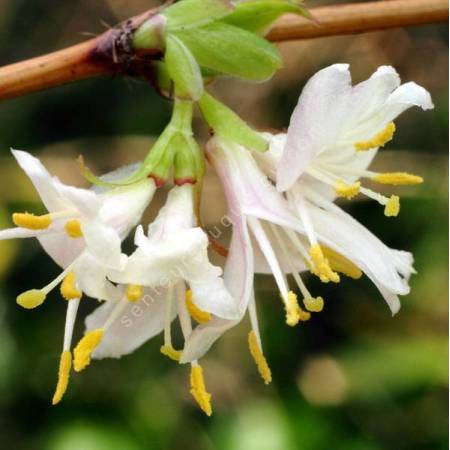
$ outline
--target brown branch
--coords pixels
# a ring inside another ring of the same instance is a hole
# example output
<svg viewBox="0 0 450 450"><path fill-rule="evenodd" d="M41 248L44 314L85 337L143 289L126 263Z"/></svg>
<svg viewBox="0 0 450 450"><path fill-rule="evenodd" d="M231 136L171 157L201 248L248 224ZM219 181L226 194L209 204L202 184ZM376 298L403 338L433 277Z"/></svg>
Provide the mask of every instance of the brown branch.
<svg viewBox="0 0 450 450"><path fill-rule="evenodd" d="M157 54L136 55L131 46L132 32L156 11L153 10L129 20L96 38L75 46L39 57L0 68L0 100L19 96L60 85L100 75L119 73L143 74L147 72L149 67L148 61L161 56ZM311 11L316 20L312 22L295 15L285 16L275 23L267 38L276 42L298 39L307 39L328 36L357 33L390 28L448 21L448 0L389 0L314 8Z"/></svg>
<svg viewBox="0 0 450 450"><path fill-rule="evenodd" d="M271 41L277 42L291 40L316 38L327 36L351 34L401 27L448 21L449 5L447 0L392 0L363 3L358 3L321 7L311 10L317 22L310 21L295 15L287 15L281 18L272 28L268 36Z"/></svg>

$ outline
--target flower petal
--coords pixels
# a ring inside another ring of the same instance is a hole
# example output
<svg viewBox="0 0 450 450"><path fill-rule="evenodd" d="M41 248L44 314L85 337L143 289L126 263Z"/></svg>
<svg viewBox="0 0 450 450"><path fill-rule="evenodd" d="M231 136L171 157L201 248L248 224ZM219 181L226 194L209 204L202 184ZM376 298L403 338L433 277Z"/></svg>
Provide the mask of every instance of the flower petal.
<svg viewBox="0 0 450 450"><path fill-rule="evenodd" d="M188 363L198 359L204 356L218 338L228 330L236 325L240 320L233 321L215 318L207 323L196 327L187 340L179 363Z"/></svg>
<svg viewBox="0 0 450 450"><path fill-rule="evenodd" d="M383 291L388 291L394 294L406 295L410 291L406 281L398 272L406 270L404 266L400 267L396 264L396 255L367 229L349 215L331 203L327 211L310 204L308 211L314 224L314 228L321 242L344 256L355 264L379 287L384 287Z"/></svg>
<svg viewBox="0 0 450 450"><path fill-rule="evenodd" d="M119 236L113 228L102 224L96 221L92 221L90 222L82 223L82 229L87 249L98 261L98 262L111 269L121 270L124 266L126 258L121 252L121 240Z"/></svg>
<svg viewBox="0 0 450 450"><path fill-rule="evenodd" d="M336 64L320 71L311 78L306 85L293 112L288 130L286 145L278 170L277 179L277 190L282 191L288 190L302 174L315 156L324 148L335 142L344 111L347 109L348 99L351 92L351 78L347 64Z"/></svg>
<svg viewBox="0 0 450 450"><path fill-rule="evenodd" d="M146 292L143 298L135 303L129 303L119 317L106 331L100 344L93 353L93 358L98 359L109 357L114 358L118 358L131 353L147 341L161 332L164 328L165 306L165 290L159 295L152 295ZM118 302L106 302L86 318L86 325L87 331L100 328L102 327L114 308ZM175 316L175 307L172 313L172 321Z"/></svg>
<svg viewBox="0 0 450 450"><path fill-rule="evenodd" d="M113 228L120 237L122 241L140 221L145 210L153 198L156 188L154 181L150 179L146 179L130 186L118 187L99 194L99 198L103 204L98 212L98 218L105 224Z"/></svg>
<svg viewBox="0 0 450 450"><path fill-rule="evenodd" d="M281 193L278 192L270 181L257 165L250 151L240 146L228 144L214 138L208 145L208 155L222 182L225 192L230 216L237 216L241 215L250 216L294 229L302 234L303 228Z"/></svg>
<svg viewBox="0 0 450 450"><path fill-rule="evenodd" d="M61 232L43 234L37 237L41 245L45 251L60 267L65 268L69 266L83 251L85 248L85 241L81 238L69 238L65 231L59 231Z"/></svg>
<svg viewBox="0 0 450 450"><path fill-rule="evenodd" d="M70 205L64 200L56 186L57 180L51 176L39 160L28 153L23 151L10 149L20 166L25 172L31 180L48 211L62 211L67 209Z"/></svg>
<svg viewBox="0 0 450 450"><path fill-rule="evenodd" d="M122 295L121 289L115 286L107 280L106 275L107 275L106 268L102 265L88 252L84 252L77 260L73 270L76 275L77 284L80 290L86 295L99 300L118 301Z"/></svg>

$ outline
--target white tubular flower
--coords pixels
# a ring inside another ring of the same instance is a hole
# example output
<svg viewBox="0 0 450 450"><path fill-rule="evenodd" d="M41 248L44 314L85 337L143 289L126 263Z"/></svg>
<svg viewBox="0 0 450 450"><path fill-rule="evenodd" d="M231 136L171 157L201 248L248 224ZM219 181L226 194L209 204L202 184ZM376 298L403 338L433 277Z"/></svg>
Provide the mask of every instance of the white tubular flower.
<svg viewBox="0 0 450 450"><path fill-rule="evenodd" d="M391 139L394 129L392 120L409 107L416 105L426 109L433 108L430 96L427 91L413 83L401 85L397 74L392 67L382 67L368 80L353 87L347 65L335 65L319 72L307 83L292 117L288 133L274 136L266 133L265 137L270 141L270 150L263 154L255 152L255 157L266 174L275 182L280 190L286 190L286 197L292 210L296 212L306 232L310 247L309 252L312 258L325 258L336 270L355 278L364 272L378 288L394 314L400 309L399 295L409 294L408 279L414 271L411 253L390 249L358 222L332 202L338 195L350 199L360 192L384 205L386 216L396 216L399 210L398 196L393 196L389 199L362 186L358 179L364 177L388 184L415 184L423 181L420 177L402 172L379 174L367 170L379 147Z"/></svg>
<svg viewBox="0 0 450 450"><path fill-rule="evenodd" d="M200 228L195 226L196 220L194 212L193 195L193 187L190 183L182 186L175 186L169 193L166 205L162 208L154 222L149 226L147 238L144 233L142 227L138 227L135 238L137 249L128 259L126 266L123 271L110 271L108 277L113 281L118 283L140 285L150 287L156 287L183 281L187 283L192 291L194 304L202 310L220 317L231 319L236 318L239 314L233 299L223 284L222 269L211 264L208 258L208 238L205 232Z"/></svg>
<svg viewBox="0 0 450 450"><path fill-rule="evenodd" d="M42 289L33 289L23 293L17 297L17 303L29 310L42 304L49 292L61 283L60 291L63 298L68 301L64 337L63 351L61 355L58 382L53 399L53 404L59 403L67 388L72 364L71 341L79 303L83 293L94 298L116 302L120 295L120 290L106 280L106 271L112 268L120 269L125 262L121 250L121 242L138 222L156 190L153 180L145 180L134 185L107 190L96 188L91 190L81 189L65 185L56 178L50 175L38 159L25 152L13 150L13 154L34 185L48 211L46 215L38 216L28 213L13 213L13 221L18 227L0 231L0 239L36 237L44 249L63 270L54 280ZM123 176L124 172L132 172L136 167L120 169L105 176L106 181L112 181Z"/></svg>
<svg viewBox="0 0 450 450"><path fill-rule="evenodd" d="M413 106L420 106L424 111L434 107L429 93L423 88L412 82L401 85L399 76L392 67L382 66L367 80L352 87L351 77L347 64L336 64L320 71L309 80L292 115L283 152L277 172L277 188L281 191L287 191L298 181L315 180L328 187L329 195L334 195L351 198L360 193L377 201L385 207L385 216L396 216L399 211L399 200L397 196L388 198L361 185L360 178L367 178L382 184L401 185L417 184L423 181L421 177L403 172L378 173L367 170L378 149L391 140L395 131L394 120L403 112Z"/></svg>
<svg viewBox="0 0 450 450"><path fill-rule="evenodd" d="M86 319L86 334L75 350L75 371L83 370L89 363L91 358L120 357L131 352L164 329L164 343L160 350L163 354L176 361L180 360L181 352L173 347L171 336L171 322L178 316L185 341L192 332L191 316L198 323L214 322L219 317L233 321L240 313L221 276L222 270L208 262L208 238L201 228L195 227L196 221L193 200L194 188L190 183L171 189L166 203L155 220L149 227L147 237L141 226L137 229L135 239L137 249L129 258L123 271L108 271L108 278L127 287L120 301L104 304ZM206 414L212 414L210 396L206 391L201 367L192 359L191 393Z"/></svg>
<svg viewBox="0 0 450 450"><path fill-rule="evenodd" d="M121 241L139 221L143 212L151 200L155 190L155 186L153 180L145 180L135 185L107 190L87 190L65 185L55 177L51 176L38 159L25 152L14 150L12 152L21 167L30 178L48 211L46 215L38 216L28 213L13 213L13 221L18 227L0 231L0 239L36 237L44 249L64 271L48 286L40 290L33 290L19 296L18 303L27 308L32 308L42 303L50 290L57 286L70 272L75 272L79 288L92 297L106 299L111 289L104 276L106 268L120 269L125 262L121 250ZM122 174L123 170L107 175L109 181ZM133 168L127 169L131 172Z"/></svg>
<svg viewBox="0 0 450 450"><path fill-rule="evenodd" d="M314 299L302 281L299 272L305 270L304 258L307 254L302 243L305 232L300 222L290 209L286 201L258 167L250 152L243 147L214 138L208 145L207 153L223 184L228 203L229 219L233 226L233 230L229 252L224 271L225 284L235 299L240 315L237 320L214 319L197 327L188 339L181 358L181 362L188 362L196 359L205 354L219 336L238 322L253 302L253 279L256 266L262 271L272 273L278 286L286 312L286 321L291 326L309 318L310 314L299 306L295 295L289 288L285 275L291 272L305 300L305 306L317 311L321 309L323 301L320 297ZM256 319L256 312L252 306L250 311L254 328L249 341L255 360L259 361L258 367L265 367ZM266 369L264 379L269 379Z"/></svg>

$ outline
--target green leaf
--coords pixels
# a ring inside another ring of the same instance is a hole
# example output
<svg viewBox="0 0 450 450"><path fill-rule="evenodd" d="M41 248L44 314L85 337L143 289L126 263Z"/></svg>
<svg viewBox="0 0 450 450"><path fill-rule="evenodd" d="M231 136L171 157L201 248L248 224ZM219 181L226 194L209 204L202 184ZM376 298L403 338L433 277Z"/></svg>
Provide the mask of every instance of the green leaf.
<svg viewBox="0 0 450 450"><path fill-rule="evenodd" d="M215 22L199 28L177 31L176 35L185 43L201 66L226 74L235 76L254 81L263 81L269 79L282 65L281 56L276 47L259 36L231 25L219 22Z"/></svg>
<svg viewBox="0 0 450 450"><path fill-rule="evenodd" d="M223 138L242 145L247 148L258 151L263 152L268 149L268 143L260 134L251 128L235 113L222 103L205 92L199 103L200 107L205 119L218 136Z"/></svg>
<svg viewBox="0 0 450 450"><path fill-rule="evenodd" d="M201 26L224 17L233 12L234 6L230 0L183 0L172 5L163 11L163 15L168 19L167 26L169 31L170 31L182 28L191 28Z"/></svg>
<svg viewBox="0 0 450 450"><path fill-rule="evenodd" d="M175 85L175 93L177 97L190 99L196 101L202 96L204 88L202 76L200 68L192 54L182 41L175 36L168 34L166 40L166 45L165 60L169 76L173 81Z"/></svg>
<svg viewBox="0 0 450 450"><path fill-rule="evenodd" d="M287 0L254 0L238 4L234 12L223 19L223 21L243 29L256 33L264 34L273 22L283 14L290 13L299 14L309 18L310 14L307 10L299 5Z"/></svg>

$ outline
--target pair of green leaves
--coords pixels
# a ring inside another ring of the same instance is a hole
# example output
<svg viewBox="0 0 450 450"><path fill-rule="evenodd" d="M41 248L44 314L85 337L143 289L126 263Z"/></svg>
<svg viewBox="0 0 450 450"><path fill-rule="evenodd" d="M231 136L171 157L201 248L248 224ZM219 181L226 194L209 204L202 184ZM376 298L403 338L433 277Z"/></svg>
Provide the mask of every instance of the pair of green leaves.
<svg viewBox="0 0 450 450"><path fill-rule="evenodd" d="M259 35L278 17L287 12L304 14L304 10L297 5L287 0L255 0L244 2L233 3L228 0L183 0L166 9L163 14L167 21L166 28L166 43L165 60L168 72L176 87L176 95L182 98L189 98L195 101L199 99L203 92L203 83L202 70L210 73L230 75L252 81L266 81L283 65L278 49Z"/></svg>

